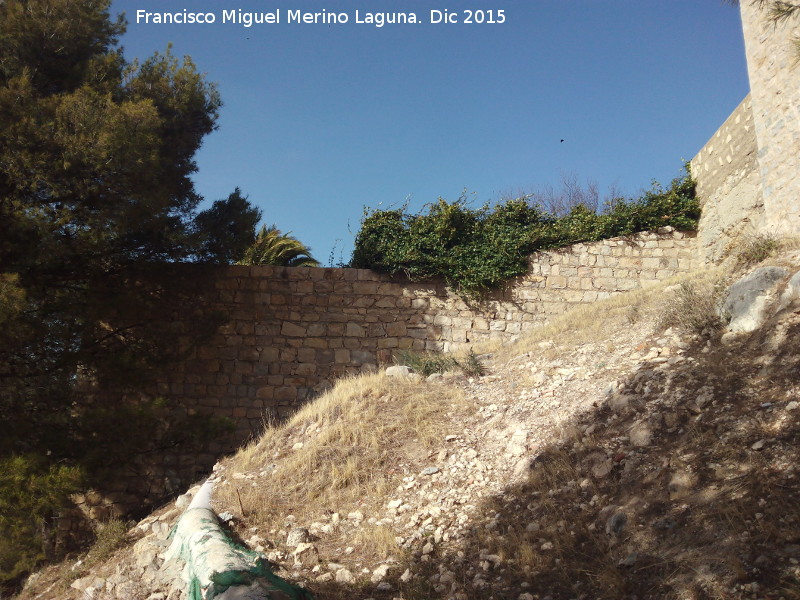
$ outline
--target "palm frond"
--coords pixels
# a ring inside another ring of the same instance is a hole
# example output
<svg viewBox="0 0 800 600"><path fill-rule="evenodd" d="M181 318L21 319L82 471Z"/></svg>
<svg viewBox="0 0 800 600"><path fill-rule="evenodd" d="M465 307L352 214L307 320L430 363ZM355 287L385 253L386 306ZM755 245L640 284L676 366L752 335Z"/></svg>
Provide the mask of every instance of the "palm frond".
<svg viewBox="0 0 800 600"><path fill-rule="evenodd" d="M318 261L311 256L311 250L301 242L289 234L284 234L273 224L268 228L264 225L259 232L254 243L244 254L238 264L255 266L260 265L308 267L321 265Z"/></svg>

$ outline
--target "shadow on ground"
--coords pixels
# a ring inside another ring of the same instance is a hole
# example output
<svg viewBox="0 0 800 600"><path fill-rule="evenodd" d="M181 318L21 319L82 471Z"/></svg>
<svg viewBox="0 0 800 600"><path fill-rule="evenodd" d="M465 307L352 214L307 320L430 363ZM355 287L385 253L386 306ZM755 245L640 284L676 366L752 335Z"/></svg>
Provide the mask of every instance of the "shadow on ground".
<svg viewBox="0 0 800 600"><path fill-rule="evenodd" d="M686 361L645 365L625 379L603 405L571 425L566 438L537 452L526 480L486 499L479 508L480 517L457 548L440 546L424 557L420 550L386 578L394 590L377 592L373 584L357 590L334 582L310 585L318 600L345 598L465 599L637 599L800 598L800 482L797 467L800 462L800 408L792 410L790 402L800 397L800 313L796 313L746 339L725 345L699 338L685 352ZM415 575L408 583L398 578L407 565Z"/></svg>

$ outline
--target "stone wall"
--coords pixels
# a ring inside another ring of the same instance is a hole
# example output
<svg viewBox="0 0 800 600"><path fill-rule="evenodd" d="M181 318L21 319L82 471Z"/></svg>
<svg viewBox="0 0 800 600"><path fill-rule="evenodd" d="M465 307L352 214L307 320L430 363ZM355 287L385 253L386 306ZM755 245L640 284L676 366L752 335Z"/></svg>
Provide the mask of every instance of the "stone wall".
<svg viewBox="0 0 800 600"><path fill-rule="evenodd" d="M767 11L748 0L740 3L751 92L691 162L693 175L697 182L697 190L703 209L699 230L699 245L701 255L705 261L718 262L725 257L736 238L750 231L781 235L797 235L800 231L800 88L797 82L800 72L793 39L800 36L800 19L794 18L776 24L769 17Z"/></svg>
<svg viewBox="0 0 800 600"><path fill-rule="evenodd" d="M470 304L448 291L442 283L415 283L360 269L262 267L235 266L215 269L207 310L225 312L228 320L209 341L195 348L188 359L162 372L148 394L166 398L180 410L228 418L236 427L230 438L212 441L204 453L169 453L160 461L147 461L132 466L124 477L124 488L102 509L106 512L137 498L159 498L174 492L209 470L220 454L233 450L262 429L265 421L284 418L345 374L371 370L391 361L395 352L405 349L420 351L460 351L487 340L507 341L573 307L641 287L691 270L697 266L694 236L667 229L661 232L568 247L558 251L540 253L531 257L529 274L516 280L504 291L479 304Z"/></svg>
<svg viewBox="0 0 800 600"><path fill-rule="evenodd" d="M758 141L758 159L765 212L764 229L781 235L800 233L800 122L800 70L793 42L800 34L800 18L795 17L778 23L768 19L766 10L749 1L740 3L756 134Z"/></svg>
<svg viewBox="0 0 800 600"><path fill-rule="evenodd" d="M697 194L702 207L698 238L699 251L704 260L717 263L728 255L738 236L759 230L763 223L763 204L757 158L757 143L750 95L748 95L691 162L691 172L697 183Z"/></svg>

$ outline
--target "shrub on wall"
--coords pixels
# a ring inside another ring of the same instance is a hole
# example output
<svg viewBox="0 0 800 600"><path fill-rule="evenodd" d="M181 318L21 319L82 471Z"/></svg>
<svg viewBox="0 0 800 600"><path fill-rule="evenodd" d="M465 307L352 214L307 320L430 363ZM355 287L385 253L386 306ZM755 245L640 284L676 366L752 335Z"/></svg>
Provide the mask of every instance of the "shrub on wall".
<svg viewBox="0 0 800 600"><path fill-rule="evenodd" d="M527 272L529 255L537 251L562 247L578 242L595 241L670 226L680 230L696 230L700 210L695 195L695 183L688 174L674 180L667 191L656 184L640 198L631 200L617 199L609 202L599 214L583 205L574 206L566 215L558 217L541 209L531 198L519 198L493 206L485 205L476 209L468 207L464 196L451 203L443 199L427 206L427 213L409 214L404 207L391 210L365 210L350 266L356 268L367 268L391 274L403 273L415 281L440 277L461 295L475 297Z"/></svg>

